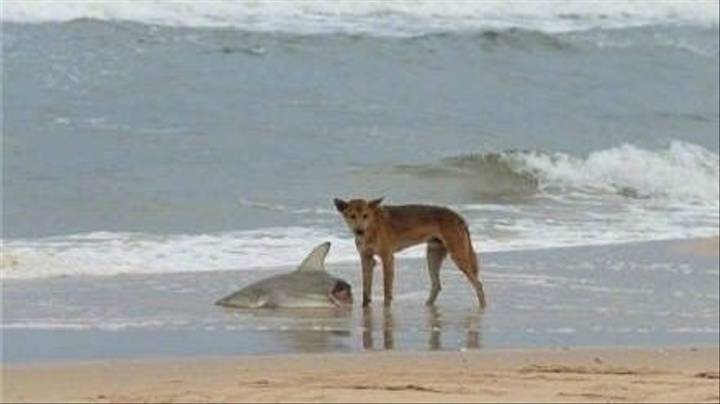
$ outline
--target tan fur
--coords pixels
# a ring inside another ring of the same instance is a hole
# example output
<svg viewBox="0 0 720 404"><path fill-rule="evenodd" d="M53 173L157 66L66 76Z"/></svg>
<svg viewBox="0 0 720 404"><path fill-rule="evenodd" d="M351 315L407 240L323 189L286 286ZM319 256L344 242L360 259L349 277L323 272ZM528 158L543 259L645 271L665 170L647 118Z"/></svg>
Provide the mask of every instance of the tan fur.
<svg viewBox="0 0 720 404"><path fill-rule="evenodd" d="M359 199L344 201L336 198L334 202L355 237L356 246L360 255L363 278L363 306L367 306L371 300L372 277L375 264L374 256L379 256L383 265L384 291L385 306L391 304L394 275L394 253L408 247L422 243L427 243L427 255L428 269L431 281L431 290L426 304L432 305L441 289L439 271L443 260L448 254L460 270L464 273L476 292L480 307L484 308L486 304L482 284L479 279L479 268L466 223L460 215L445 207L422 205L381 206L382 198L370 201Z"/></svg>

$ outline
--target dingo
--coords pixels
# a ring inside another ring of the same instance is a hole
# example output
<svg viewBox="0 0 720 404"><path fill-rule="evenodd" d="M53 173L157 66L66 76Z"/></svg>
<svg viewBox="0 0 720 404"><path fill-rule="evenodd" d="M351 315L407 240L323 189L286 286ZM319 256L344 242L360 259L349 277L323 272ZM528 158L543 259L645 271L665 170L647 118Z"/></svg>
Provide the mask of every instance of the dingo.
<svg viewBox="0 0 720 404"><path fill-rule="evenodd" d="M431 289L426 304L433 305L441 289L439 273L443 259L449 254L457 266L466 276L475 290L481 309L486 306L483 288L478 276L478 264L466 223L460 215L450 209L442 207L421 205L380 206L383 198L367 201L359 198L347 201L335 198L333 202L355 236L355 243L361 258L363 285L363 306L367 306L371 301L372 276L375 263L374 255L379 255L383 265L384 289L384 304L390 305L392 298L392 292L394 273L394 253L406 248L423 242L427 242L427 261L431 284Z"/></svg>

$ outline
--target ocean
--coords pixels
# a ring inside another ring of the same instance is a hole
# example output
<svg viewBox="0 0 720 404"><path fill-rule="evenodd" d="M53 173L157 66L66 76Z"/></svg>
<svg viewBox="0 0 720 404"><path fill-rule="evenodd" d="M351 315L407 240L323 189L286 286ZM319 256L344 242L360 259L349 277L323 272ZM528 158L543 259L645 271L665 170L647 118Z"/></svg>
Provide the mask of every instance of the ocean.
<svg viewBox="0 0 720 404"><path fill-rule="evenodd" d="M29 296L10 292L12 287L69 279L110 282L118 276L189 276L198 283L198 273L262 273L295 266L317 243L332 241L328 265L358 266L354 244L331 199L385 196L385 204L421 203L449 205L466 217L477 252L482 254L596 246L717 236L720 232L719 55L718 1L516 1L279 2L87 1L4 1L2 6L3 154L2 277L6 294L26 302ZM57 324L11 314L3 327L57 329ZM424 256L424 248L416 247L398 255L409 260ZM713 288L708 305L717 312L718 288ZM68 322L69 329L89 319L81 316ZM419 290L426 288L423 268Z"/></svg>

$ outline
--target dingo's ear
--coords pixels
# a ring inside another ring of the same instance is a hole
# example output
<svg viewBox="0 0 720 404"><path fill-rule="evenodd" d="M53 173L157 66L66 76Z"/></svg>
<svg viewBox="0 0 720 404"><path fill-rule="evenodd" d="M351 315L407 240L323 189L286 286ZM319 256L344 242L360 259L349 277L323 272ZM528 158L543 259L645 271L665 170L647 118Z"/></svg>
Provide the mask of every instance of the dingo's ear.
<svg viewBox="0 0 720 404"><path fill-rule="evenodd" d="M334 201L335 206L338 211L342 212L348 207L348 203L340 199L336 198L332 201Z"/></svg>
<svg viewBox="0 0 720 404"><path fill-rule="evenodd" d="M370 201L369 204L370 207L374 208L380 205L384 198L385 197L383 197L373 200Z"/></svg>

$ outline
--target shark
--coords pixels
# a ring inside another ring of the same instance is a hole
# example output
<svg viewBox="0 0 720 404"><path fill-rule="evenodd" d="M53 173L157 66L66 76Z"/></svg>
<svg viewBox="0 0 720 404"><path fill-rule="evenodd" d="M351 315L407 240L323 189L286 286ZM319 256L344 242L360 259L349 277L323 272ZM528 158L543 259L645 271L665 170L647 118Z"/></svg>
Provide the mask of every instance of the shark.
<svg viewBox="0 0 720 404"><path fill-rule="evenodd" d="M330 308L351 306L353 301L351 287L349 283L328 273L325 269L324 262L331 246L331 242L325 242L314 248L311 252L294 271L270 277L249 285L219 300L215 304L219 306L231 308Z"/></svg>

